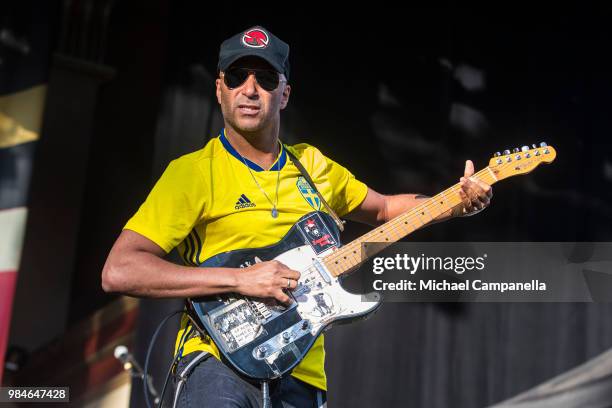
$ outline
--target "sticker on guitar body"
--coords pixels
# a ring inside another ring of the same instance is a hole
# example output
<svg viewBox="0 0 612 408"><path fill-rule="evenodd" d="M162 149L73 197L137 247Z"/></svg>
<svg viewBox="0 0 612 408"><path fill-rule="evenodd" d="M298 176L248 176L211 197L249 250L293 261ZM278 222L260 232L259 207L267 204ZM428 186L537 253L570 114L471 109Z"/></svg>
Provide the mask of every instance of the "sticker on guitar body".
<svg viewBox="0 0 612 408"><path fill-rule="evenodd" d="M249 343L265 333L260 323L260 318L254 314L248 303L242 299L212 312L210 318L213 325L223 339L225 348L230 351L234 351Z"/></svg>
<svg viewBox="0 0 612 408"><path fill-rule="evenodd" d="M333 237L333 236L319 214L315 214L312 216L302 221L297 224L299 230L305 238L307 243L315 252L318 255L331 248L336 249L337 247L337 243Z"/></svg>

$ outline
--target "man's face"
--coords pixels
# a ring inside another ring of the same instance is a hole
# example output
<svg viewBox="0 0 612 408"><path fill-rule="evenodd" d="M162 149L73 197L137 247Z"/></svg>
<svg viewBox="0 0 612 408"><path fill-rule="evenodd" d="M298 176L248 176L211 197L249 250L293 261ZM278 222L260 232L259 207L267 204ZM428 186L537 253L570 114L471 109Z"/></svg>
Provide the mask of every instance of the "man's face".
<svg viewBox="0 0 612 408"><path fill-rule="evenodd" d="M286 82L284 75L280 74L280 81L278 87L271 91L267 91L258 84L254 75L250 74L244 83L233 89L228 88L223 79L223 71L216 81L216 93L225 121L237 130L250 133L264 130L279 122L280 118L279 114L281 110L285 108L289 99L290 87ZM230 68L273 69L265 60L255 57L243 57L230 66Z"/></svg>

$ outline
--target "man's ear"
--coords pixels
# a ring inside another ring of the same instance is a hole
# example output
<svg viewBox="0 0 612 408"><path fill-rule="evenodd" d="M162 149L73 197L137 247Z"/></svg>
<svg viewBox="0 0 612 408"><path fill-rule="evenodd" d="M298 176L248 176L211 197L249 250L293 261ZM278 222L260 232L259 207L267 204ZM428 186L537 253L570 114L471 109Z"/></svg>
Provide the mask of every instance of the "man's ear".
<svg viewBox="0 0 612 408"><path fill-rule="evenodd" d="M286 84L283 91L281 98L280 109L285 109L288 103L291 90L291 86L288 84Z"/></svg>
<svg viewBox="0 0 612 408"><path fill-rule="evenodd" d="M215 82L216 88L216 96L219 104L221 104L221 88L220 90L221 84L221 79L219 78L217 78Z"/></svg>

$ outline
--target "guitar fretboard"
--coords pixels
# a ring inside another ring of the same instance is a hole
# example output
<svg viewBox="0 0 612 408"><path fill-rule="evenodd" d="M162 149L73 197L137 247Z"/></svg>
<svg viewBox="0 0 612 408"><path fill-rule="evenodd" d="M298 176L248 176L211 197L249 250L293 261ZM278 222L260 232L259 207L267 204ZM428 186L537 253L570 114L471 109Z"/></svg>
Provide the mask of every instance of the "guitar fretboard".
<svg viewBox="0 0 612 408"><path fill-rule="evenodd" d="M444 191L424 201L417 206L372 230L327 256L322 260L327 269L336 277L352 270L361 264L365 259L362 255L362 244L376 243L377 252L388 246L377 244L381 243L390 245L429 223L441 215L458 205L462 202L459 192L461 188L459 182ZM499 180L491 168L487 167L473 175L490 186ZM369 251L368 255L375 254Z"/></svg>

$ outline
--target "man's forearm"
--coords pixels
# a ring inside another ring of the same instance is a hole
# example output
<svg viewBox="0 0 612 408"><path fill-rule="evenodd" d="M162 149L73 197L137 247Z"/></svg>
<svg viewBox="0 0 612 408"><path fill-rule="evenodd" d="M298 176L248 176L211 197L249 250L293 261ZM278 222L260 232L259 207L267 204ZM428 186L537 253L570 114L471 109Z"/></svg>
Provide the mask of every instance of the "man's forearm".
<svg viewBox="0 0 612 408"><path fill-rule="evenodd" d="M179 298L203 296L220 293L232 292L237 290L238 282L235 268L206 268L181 266L165 260L153 254L141 251L130 254L129 259L118 262L109 258L102 274L104 290L110 292L119 292L130 296L160 298Z"/></svg>
<svg viewBox="0 0 612 408"><path fill-rule="evenodd" d="M282 303L290 303L291 299L285 291L295 289L298 284L300 273L275 260L258 262L245 268L203 267L180 266L163 259L165 252L163 248L143 235L125 228L119 236L110 252L102 272L102 288L107 292L117 292L131 296L155 298L181 298L196 297L233 292L260 298L273 298Z"/></svg>

